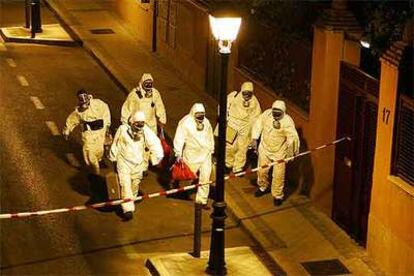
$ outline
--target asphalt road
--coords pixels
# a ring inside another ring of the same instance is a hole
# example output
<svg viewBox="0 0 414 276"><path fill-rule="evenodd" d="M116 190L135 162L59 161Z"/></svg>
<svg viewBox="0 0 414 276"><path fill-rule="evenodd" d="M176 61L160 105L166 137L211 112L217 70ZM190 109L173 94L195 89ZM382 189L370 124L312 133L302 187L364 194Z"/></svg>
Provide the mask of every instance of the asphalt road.
<svg viewBox="0 0 414 276"><path fill-rule="evenodd" d="M76 91L80 88L85 88L110 105L114 130L118 124L120 108L125 96L111 81L105 73L82 48L31 45L27 44L0 43L0 193L1 213L54 209L84 204L103 196L101 188L89 182L85 170L70 165L66 154L73 154L82 165L79 131L75 132L68 143L60 135L49 128L53 123L61 131L67 116L76 105ZM170 198L158 198L139 203L133 221L122 222L116 212L92 210L18 219L1 220L1 275L43 274L131 274L145 274L144 261L148 256L173 252L190 252L192 248L193 202ZM234 222L227 219L226 247L255 245ZM142 189L147 193L161 190L157 172L152 172L142 183ZM202 250L209 248L210 211L203 211L203 227ZM3 0L1 8L3 14L8 7ZM11 24L3 18L1 25ZM9 12L8 18L14 18ZM18 8L10 11L19 12Z"/></svg>

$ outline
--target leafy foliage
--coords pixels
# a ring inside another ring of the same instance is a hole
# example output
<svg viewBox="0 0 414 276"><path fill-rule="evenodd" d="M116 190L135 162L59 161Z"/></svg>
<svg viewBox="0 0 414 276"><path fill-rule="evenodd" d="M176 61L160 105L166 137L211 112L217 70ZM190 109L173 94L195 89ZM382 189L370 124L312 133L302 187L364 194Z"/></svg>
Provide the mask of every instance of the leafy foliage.
<svg viewBox="0 0 414 276"><path fill-rule="evenodd" d="M312 54L313 25L322 10L330 2L302 1L277 1L253 0L246 6L250 11L250 16L245 20L240 40L239 53L240 66L275 91L278 96L289 100L305 111L309 112L310 94L310 85Z"/></svg>

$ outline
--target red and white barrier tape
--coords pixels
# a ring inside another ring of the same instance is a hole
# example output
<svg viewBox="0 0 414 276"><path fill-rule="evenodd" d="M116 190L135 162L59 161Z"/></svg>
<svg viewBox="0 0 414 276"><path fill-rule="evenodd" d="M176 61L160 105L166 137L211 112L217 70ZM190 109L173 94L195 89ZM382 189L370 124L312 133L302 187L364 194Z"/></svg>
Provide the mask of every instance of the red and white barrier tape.
<svg viewBox="0 0 414 276"><path fill-rule="evenodd" d="M206 183L200 183L186 186L174 189L166 190L168 191L163 190L157 193L147 194L133 198L128 198L105 202L98 203L87 205L82 205L65 208L31 212L25 212L4 214L0 214L0 219L22 218L26 217L43 216L41 215L52 214L70 212L79 211L89 209L95 209L99 208L119 205L123 203L134 201L139 201L152 198L169 195L195 189L200 186L207 185L214 183L214 181L210 181ZM352 139L348 137L343 138L339 139L332 142L315 148L298 154L296 156L278 160L275 161L266 165L234 174L232 174L225 176L225 180L243 176L248 175L261 169L269 168L277 164L287 162L292 160L295 158L307 155L315 151L337 144L346 140L350 141Z"/></svg>

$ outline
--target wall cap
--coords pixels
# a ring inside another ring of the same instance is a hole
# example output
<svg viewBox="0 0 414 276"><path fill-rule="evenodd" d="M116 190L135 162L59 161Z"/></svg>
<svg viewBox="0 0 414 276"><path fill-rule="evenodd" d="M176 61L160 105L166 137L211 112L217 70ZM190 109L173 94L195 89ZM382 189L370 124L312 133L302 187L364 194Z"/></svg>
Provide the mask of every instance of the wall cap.
<svg viewBox="0 0 414 276"><path fill-rule="evenodd" d="M332 9L326 9L315 24L316 27L320 27L327 30L336 31L342 31L346 32L349 36L354 37L360 37L363 31L360 25L356 19L352 12L346 9L336 9L330 8Z"/></svg>
<svg viewBox="0 0 414 276"><path fill-rule="evenodd" d="M405 181L400 178L400 177L392 175L390 175L387 177L387 181L388 180L394 184L413 197L414 197L414 186L412 186Z"/></svg>
<svg viewBox="0 0 414 276"><path fill-rule="evenodd" d="M383 55L380 57L380 61L389 64L398 69L403 58L405 48L409 45L407 42L401 41L396 41L389 47L387 51L385 51Z"/></svg>

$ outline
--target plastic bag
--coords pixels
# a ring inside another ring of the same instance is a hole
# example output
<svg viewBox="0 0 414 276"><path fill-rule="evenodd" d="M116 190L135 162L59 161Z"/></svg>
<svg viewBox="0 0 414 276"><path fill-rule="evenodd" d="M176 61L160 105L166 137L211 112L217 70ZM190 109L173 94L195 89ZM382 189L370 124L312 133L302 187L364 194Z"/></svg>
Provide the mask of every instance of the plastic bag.
<svg viewBox="0 0 414 276"><path fill-rule="evenodd" d="M168 144L165 138L164 131L162 128L160 132L160 137L159 137L161 141L161 144L163 149L164 155L165 157L169 157L171 153L171 148Z"/></svg>
<svg viewBox="0 0 414 276"><path fill-rule="evenodd" d="M161 142L161 145L163 149L164 155L163 159L161 161L158 166L160 168L164 168L168 167L170 162L171 148L169 144L167 142L164 135L164 131L165 130L161 129L159 137Z"/></svg>
<svg viewBox="0 0 414 276"><path fill-rule="evenodd" d="M188 180L192 180L196 179L196 176L191 170L185 162L181 160L182 161L176 161L171 168L171 176L173 180L183 181Z"/></svg>

